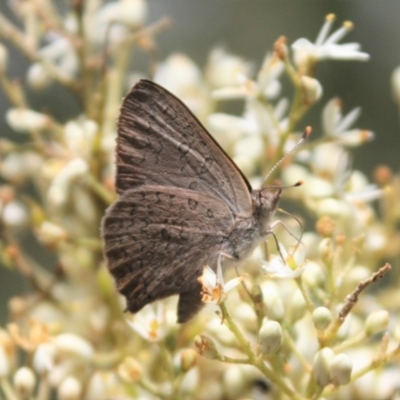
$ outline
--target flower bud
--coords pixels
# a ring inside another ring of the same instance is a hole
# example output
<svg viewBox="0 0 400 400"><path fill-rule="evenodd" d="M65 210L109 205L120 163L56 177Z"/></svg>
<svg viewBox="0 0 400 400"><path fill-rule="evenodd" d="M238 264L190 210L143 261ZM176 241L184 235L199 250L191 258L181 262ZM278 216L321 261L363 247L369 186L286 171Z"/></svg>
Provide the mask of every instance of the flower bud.
<svg viewBox="0 0 400 400"><path fill-rule="evenodd" d="M181 382L179 390L181 394L187 395L185 396L192 395L190 398L193 398L193 396L196 392L198 388L199 382L199 372L198 368L193 368L187 372L183 378Z"/></svg>
<svg viewBox="0 0 400 400"><path fill-rule="evenodd" d="M350 381L353 364L351 360L347 355L342 353L337 355L331 360L330 365L330 376L333 384L337 386L344 385L348 384Z"/></svg>
<svg viewBox="0 0 400 400"><path fill-rule="evenodd" d="M28 219L28 214L24 205L19 201L15 200L8 203L4 206L2 214L2 219L5 225L12 227L19 227L23 226L27 223Z"/></svg>
<svg viewBox="0 0 400 400"><path fill-rule="evenodd" d="M326 198L326 199L319 200L315 210L316 214L320 217L324 216L328 216L334 220L344 220L350 216L350 208L343 201L332 198Z"/></svg>
<svg viewBox="0 0 400 400"><path fill-rule="evenodd" d="M240 392L241 394L248 384L248 381L245 370L242 365L230 365L226 370L223 377L223 382L224 394L226 395L221 397L226 397L229 399L237 399Z"/></svg>
<svg viewBox="0 0 400 400"><path fill-rule="evenodd" d="M313 362L313 371L315 379L317 383L320 387L324 387L330 383L330 364L334 357L334 353L331 349L326 347L316 353Z"/></svg>
<svg viewBox="0 0 400 400"><path fill-rule="evenodd" d="M35 371L39 374L43 374L49 372L54 366L55 348L52 344L48 343L41 343L36 349L34 353L33 360L33 364Z"/></svg>
<svg viewBox="0 0 400 400"><path fill-rule="evenodd" d="M81 358L85 360L89 360L92 358L94 350L91 344L85 339L75 334L71 333L62 333L57 336L54 340L54 345L60 352L72 354Z"/></svg>
<svg viewBox="0 0 400 400"><path fill-rule="evenodd" d="M322 236L326 238L331 237L333 233L335 228L335 224L332 220L332 219L327 216L323 216L317 221L316 225L316 229L318 233Z"/></svg>
<svg viewBox="0 0 400 400"><path fill-rule="evenodd" d="M103 372L97 371L90 377L85 393L85 400L107 400L108 397L106 389L106 377Z"/></svg>
<svg viewBox="0 0 400 400"><path fill-rule="evenodd" d="M281 320L284 316L285 310L284 312L284 307L282 299L277 286L274 282L270 281L266 281L262 286L264 301L266 305L266 312L269 319L274 320Z"/></svg>
<svg viewBox="0 0 400 400"><path fill-rule="evenodd" d="M82 386L80 382L74 377L69 376L63 380L61 384L58 388L58 397L56 397L60 400L77 400L81 399Z"/></svg>
<svg viewBox="0 0 400 400"><path fill-rule="evenodd" d="M259 345L261 352L265 355L270 355L276 352L280 347L282 343L283 335L281 326L278 322L269 320L269 321L264 322L259 332Z"/></svg>
<svg viewBox="0 0 400 400"><path fill-rule="evenodd" d="M4 378L7 377L10 371L10 361L4 348L2 347L4 346L0 346L0 378Z"/></svg>
<svg viewBox="0 0 400 400"><path fill-rule="evenodd" d="M389 313L385 310L378 310L380 311L375 311L370 314L367 319L365 323L365 331L368 337L382 331L386 329L389 323Z"/></svg>
<svg viewBox="0 0 400 400"><path fill-rule="evenodd" d="M6 121L14 131L19 132L28 132L38 130L42 130L50 125L50 118L46 115L29 109L17 108L10 108L6 113Z"/></svg>
<svg viewBox="0 0 400 400"><path fill-rule="evenodd" d="M137 381L142 377L143 373L143 371L141 365L132 357L126 357L120 365L119 363L117 370L119 375L121 379L128 383L136 382Z"/></svg>
<svg viewBox="0 0 400 400"><path fill-rule="evenodd" d="M312 315L313 322L315 327L319 330L323 330L327 328L332 320L332 315L329 309L328 309L324 307L319 307L314 310L314 311Z"/></svg>
<svg viewBox="0 0 400 400"><path fill-rule="evenodd" d="M324 274L320 265L314 262L310 261L309 263L308 261L307 267L302 275L302 280L309 288L313 288L321 286L325 279L325 278Z"/></svg>
<svg viewBox="0 0 400 400"><path fill-rule="evenodd" d="M304 315L307 309L305 300L303 295L300 290L296 290L290 298L288 299L289 301L290 321L294 323L295 322L301 319Z"/></svg>
<svg viewBox="0 0 400 400"><path fill-rule="evenodd" d="M49 221L44 221L39 228L38 237L41 242L48 245L54 245L59 243L65 241L67 237L67 233L62 227L55 224Z"/></svg>
<svg viewBox="0 0 400 400"><path fill-rule="evenodd" d="M371 141L375 138L375 133L371 131L359 129L352 129L354 130L347 131L346 135L341 135L339 139L340 143L350 147L354 147L359 146L364 143Z"/></svg>
<svg viewBox="0 0 400 400"><path fill-rule="evenodd" d="M319 254L323 261L329 261L333 256L333 250L332 241L330 238L326 238L322 240L321 241L318 247Z"/></svg>
<svg viewBox="0 0 400 400"><path fill-rule="evenodd" d="M30 368L26 367L21 367L15 372L13 381L15 389L20 399L26 399L30 398L33 392L35 386L36 380L35 376L33 372Z"/></svg>
<svg viewBox="0 0 400 400"><path fill-rule="evenodd" d="M193 368L196 364L197 360L197 356L196 352L191 349L186 349L181 352L180 357L180 365L182 372L186 372Z"/></svg>
<svg viewBox="0 0 400 400"><path fill-rule="evenodd" d="M309 105L313 104L321 98L323 91L322 87L318 80L315 80L317 79L306 76L302 76L301 79L302 85L304 92L304 98L305 102Z"/></svg>
<svg viewBox="0 0 400 400"><path fill-rule="evenodd" d="M29 68L27 72L27 81L30 87L34 89L39 90L46 88L52 81L51 77L41 63L33 63Z"/></svg>
<svg viewBox="0 0 400 400"><path fill-rule="evenodd" d="M4 75L6 73L8 62L8 53L7 49L4 45L0 43L0 75Z"/></svg>
<svg viewBox="0 0 400 400"><path fill-rule="evenodd" d="M218 355L218 352L215 345L214 341L208 337L204 335L199 335L195 337L194 342L196 348L199 354L209 359L216 359Z"/></svg>

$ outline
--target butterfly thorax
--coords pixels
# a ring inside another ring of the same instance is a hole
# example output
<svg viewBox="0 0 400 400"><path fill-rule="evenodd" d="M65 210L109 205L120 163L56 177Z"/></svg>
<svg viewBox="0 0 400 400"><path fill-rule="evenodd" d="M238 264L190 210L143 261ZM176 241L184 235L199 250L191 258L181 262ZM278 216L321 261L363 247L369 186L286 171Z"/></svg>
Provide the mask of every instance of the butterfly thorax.
<svg viewBox="0 0 400 400"><path fill-rule="evenodd" d="M280 195L282 190L272 191L268 188L251 192L253 208L252 214L242 218L237 217L235 221L234 226L228 237L225 238L222 245L221 252L229 255L238 260L242 260L249 256L262 240L264 240L271 232L271 220L276 210Z"/></svg>

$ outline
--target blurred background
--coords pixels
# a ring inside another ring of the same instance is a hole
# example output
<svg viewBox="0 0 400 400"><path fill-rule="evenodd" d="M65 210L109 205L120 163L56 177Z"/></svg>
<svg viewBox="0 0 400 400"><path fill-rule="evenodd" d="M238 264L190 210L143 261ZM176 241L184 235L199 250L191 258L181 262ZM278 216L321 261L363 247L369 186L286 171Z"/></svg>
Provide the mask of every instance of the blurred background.
<svg viewBox="0 0 400 400"><path fill-rule="evenodd" d="M156 37L160 62L173 52L182 52L191 58L201 67L205 65L210 52L216 45L222 45L229 51L253 62L257 70L267 51L271 50L276 39L282 35L287 37L289 45L302 36L314 42L328 12L338 16L334 29L339 28L344 20L351 20L354 24L354 29L342 42L360 42L363 51L371 55L369 63L330 61L319 63L316 76L324 88L323 98L305 118L304 126L311 124L316 138L321 128L320 120L321 110L328 100L335 96L342 98L345 113L359 105L363 111L355 126L374 131L376 136L374 141L356 149L354 153L353 167L362 171L370 178L375 167L380 164L388 164L395 172L399 172L400 142L400 129L398 108L393 100L391 84L391 74L400 63L400 0L367 1L363 0L204 0L148 0L148 23L152 23L165 16L171 17L173 24L167 31ZM75 116L80 110L71 97L54 84L41 92L31 92L31 98L34 109L41 111L46 110L63 122ZM7 301L12 295L27 290L18 274L0 267L0 324L5 323L7 316ZM9 73L12 77L24 80L27 64L20 54L10 47ZM4 114L8 107L7 99L0 91L0 136L15 140L20 139L5 123ZM5 0L0 2L0 11L15 22ZM146 71L145 59L140 59L132 65L135 70ZM58 3L65 9L65 0ZM47 262L38 254L38 261Z"/></svg>

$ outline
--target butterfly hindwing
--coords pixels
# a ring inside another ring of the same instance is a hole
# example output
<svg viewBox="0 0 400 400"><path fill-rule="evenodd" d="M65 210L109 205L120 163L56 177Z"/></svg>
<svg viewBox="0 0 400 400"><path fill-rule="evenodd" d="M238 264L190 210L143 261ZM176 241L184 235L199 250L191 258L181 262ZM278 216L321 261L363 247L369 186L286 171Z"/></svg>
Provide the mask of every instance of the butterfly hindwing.
<svg viewBox="0 0 400 400"><path fill-rule="evenodd" d="M232 227L234 220L229 207L218 198L208 194L202 194L195 191L177 188L145 185L137 188L125 191L120 197L107 211L103 220L102 233L105 246L104 250L109 270L116 280L118 290L126 297L128 311L137 312L145 305L155 300L167 297L174 294L182 294L179 305L179 322L184 322L196 313L201 306L200 297L200 287L197 280L205 265L215 266L220 249L225 239L225 229ZM219 230L219 226L225 228Z"/></svg>

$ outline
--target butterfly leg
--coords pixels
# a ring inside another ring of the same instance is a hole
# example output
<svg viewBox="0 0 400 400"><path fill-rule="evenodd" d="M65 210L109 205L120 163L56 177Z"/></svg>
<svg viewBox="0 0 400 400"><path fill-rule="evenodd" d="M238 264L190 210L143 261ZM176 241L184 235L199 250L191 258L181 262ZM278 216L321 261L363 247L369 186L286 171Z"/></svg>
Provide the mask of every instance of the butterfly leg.
<svg viewBox="0 0 400 400"><path fill-rule="evenodd" d="M301 241L302 233L299 239L295 234L293 234L283 221L278 220L276 221L270 225L270 227L266 233L266 235L272 235L274 239L276 246L282 260L283 261L285 262L284 258L281 251L279 243L276 236L274 232L274 229L279 225L283 227L289 234L290 236L294 238L297 242L296 246L293 252L295 252L297 249ZM268 248L266 242L264 242L265 244L265 248L267 259L269 259L268 254Z"/></svg>

